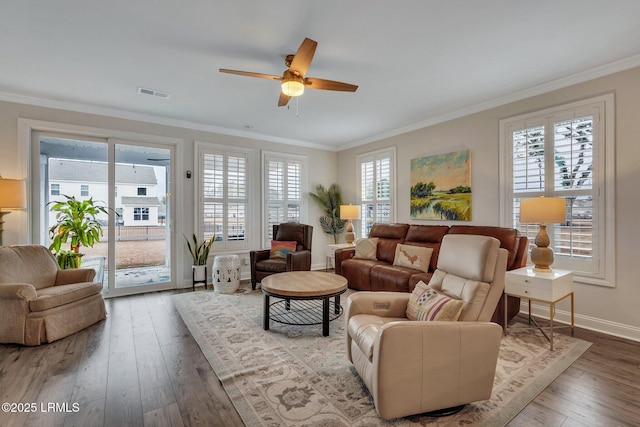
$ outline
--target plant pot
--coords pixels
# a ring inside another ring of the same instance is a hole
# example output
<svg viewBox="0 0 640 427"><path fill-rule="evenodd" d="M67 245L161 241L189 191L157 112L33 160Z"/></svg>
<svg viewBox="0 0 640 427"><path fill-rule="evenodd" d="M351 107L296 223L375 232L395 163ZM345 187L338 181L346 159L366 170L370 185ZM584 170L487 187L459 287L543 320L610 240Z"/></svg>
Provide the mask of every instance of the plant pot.
<svg viewBox="0 0 640 427"><path fill-rule="evenodd" d="M194 283L197 282L206 282L206 266L204 265L192 265L193 273L193 279Z"/></svg>

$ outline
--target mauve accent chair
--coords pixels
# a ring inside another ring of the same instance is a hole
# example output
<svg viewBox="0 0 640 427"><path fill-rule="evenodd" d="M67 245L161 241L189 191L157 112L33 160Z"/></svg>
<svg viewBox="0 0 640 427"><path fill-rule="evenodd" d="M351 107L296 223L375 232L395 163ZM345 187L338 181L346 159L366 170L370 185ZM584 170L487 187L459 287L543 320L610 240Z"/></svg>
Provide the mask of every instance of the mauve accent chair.
<svg viewBox="0 0 640 427"><path fill-rule="evenodd" d="M60 269L54 257L47 248L39 245L0 246L0 343L13 343L33 346L51 342L73 334L97 322L106 318L105 304L102 295L102 283L93 281L96 273L94 269Z"/></svg>

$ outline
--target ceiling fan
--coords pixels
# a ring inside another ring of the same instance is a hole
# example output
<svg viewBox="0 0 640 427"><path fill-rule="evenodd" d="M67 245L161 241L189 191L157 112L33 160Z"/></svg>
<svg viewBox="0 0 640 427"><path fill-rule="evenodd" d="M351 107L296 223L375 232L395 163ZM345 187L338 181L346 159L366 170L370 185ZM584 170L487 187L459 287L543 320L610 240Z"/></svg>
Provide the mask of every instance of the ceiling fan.
<svg viewBox="0 0 640 427"><path fill-rule="evenodd" d="M312 77L305 77L307 71L312 60L317 46L317 42L306 37L295 54L296 55L287 55L285 59L285 65L289 68L280 76L251 72L226 69L219 69L220 72L245 76L282 81L281 88L282 88L278 102L278 106L285 106L292 97L301 96L305 88L339 91L355 92L359 86L346 83Z"/></svg>

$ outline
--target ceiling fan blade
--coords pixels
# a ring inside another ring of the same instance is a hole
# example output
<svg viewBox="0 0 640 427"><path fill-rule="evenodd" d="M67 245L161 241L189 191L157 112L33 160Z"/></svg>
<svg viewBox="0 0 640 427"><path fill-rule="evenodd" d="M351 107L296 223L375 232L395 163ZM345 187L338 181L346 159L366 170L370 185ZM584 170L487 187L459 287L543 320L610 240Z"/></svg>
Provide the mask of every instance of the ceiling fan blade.
<svg viewBox="0 0 640 427"><path fill-rule="evenodd" d="M268 79L275 80L282 80L282 76L271 75L259 73L243 71L234 70L226 69L219 69L220 72L225 73L245 76L252 77Z"/></svg>
<svg viewBox="0 0 640 427"><path fill-rule="evenodd" d="M305 75L313 58L317 46L317 42L308 38L305 38L298 50L294 56L293 60L289 68L290 71L299 74L302 78Z"/></svg>
<svg viewBox="0 0 640 427"><path fill-rule="evenodd" d="M281 92L280 91L280 95L279 99L278 104L279 107L284 106L286 106L289 101L291 97Z"/></svg>
<svg viewBox="0 0 640 427"><path fill-rule="evenodd" d="M304 79L305 87L313 89L327 90L340 91L355 92L359 86L346 83L335 81L317 78L310 77Z"/></svg>

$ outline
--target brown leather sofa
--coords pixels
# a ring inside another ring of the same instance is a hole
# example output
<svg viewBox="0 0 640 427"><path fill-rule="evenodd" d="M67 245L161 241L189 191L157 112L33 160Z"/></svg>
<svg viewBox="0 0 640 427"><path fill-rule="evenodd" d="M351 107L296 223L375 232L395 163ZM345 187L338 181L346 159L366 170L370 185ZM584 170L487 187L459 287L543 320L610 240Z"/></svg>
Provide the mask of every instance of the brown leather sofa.
<svg viewBox="0 0 640 427"><path fill-rule="evenodd" d="M497 238L500 242L500 247L508 251L507 271L526 266L528 242L527 236L521 236L516 229L491 226L445 225L389 224L375 223L372 228L369 236L378 238L376 256L378 260L353 259L355 248L343 248L335 251L335 272L347 278L349 287L356 290L379 291L412 292L416 284L421 280L427 284L436 268L442 238L448 234L468 234L483 235ZM434 248L428 273L410 268L393 265L397 243ZM517 314L520 308L520 298L508 296L508 318L510 319ZM504 313L503 299L501 299L491 320L503 325Z"/></svg>

